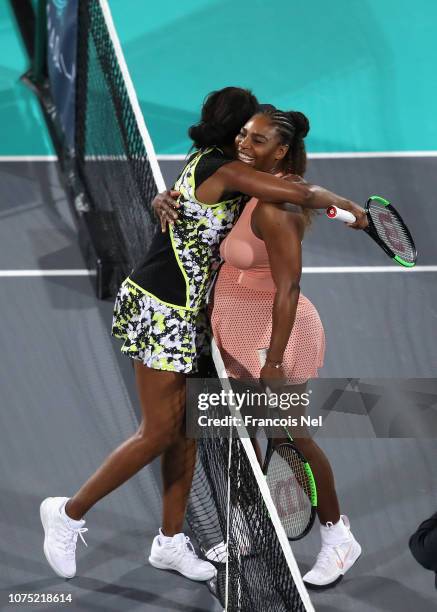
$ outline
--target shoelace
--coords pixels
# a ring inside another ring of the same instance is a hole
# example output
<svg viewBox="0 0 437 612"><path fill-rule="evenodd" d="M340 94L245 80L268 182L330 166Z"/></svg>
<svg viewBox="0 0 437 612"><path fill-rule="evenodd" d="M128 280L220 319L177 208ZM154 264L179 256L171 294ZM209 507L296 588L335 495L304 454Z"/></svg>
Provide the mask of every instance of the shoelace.
<svg viewBox="0 0 437 612"><path fill-rule="evenodd" d="M186 554L188 554L196 558L198 558L194 548L188 536L185 536L184 540L178 541L176 545L175 543L174 545L177 551Z"/></svg>
<svg viewBox="0 0 437 612"><path fill-rule="evenodd" d="M78 536L80 537L83 543L87 546L87 544L82 534L88 531L88 528L83 527L81 528L74 529L66 527L60 535L60 540L65 552L70 556L74 556L75 549Z"/></svg>

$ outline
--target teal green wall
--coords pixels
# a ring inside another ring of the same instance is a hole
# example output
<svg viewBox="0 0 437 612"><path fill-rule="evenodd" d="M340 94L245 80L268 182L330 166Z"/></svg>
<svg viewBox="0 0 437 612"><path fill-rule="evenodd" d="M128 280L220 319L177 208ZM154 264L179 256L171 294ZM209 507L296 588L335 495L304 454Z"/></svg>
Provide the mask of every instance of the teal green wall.
<svg viewBox="0 0 437 612"><path fill-rule="evenodd" d="M304 111L310 118L312 127L308 140L309 151L437 150L437 123L434 118L437 54L434 31L437 20L437 1L426 0L324 0L164 0L158 3L142 0L109 0L128 64L157 153L184 153L190 145L186 137L187 126L196 120L201 103L207 92L231 84L250 87L260 99L285 109L292 108ZM37 154L51 152L40 130L41 118L31 95L16 80L25 67L24 57L4 1L0 9L1 92L0 121L6 128L6 137L2 139L1 152Z"/></svg>
<svg viewBox="0 0 437 612"><path fill-rule="evenodd" d="M43 155L53 153L51 145L39 107L34 95L26 86L19 81L20 76L27 70L27 57L18 32L7 0L0 0L0 124L1 128L0 155Z"/></svg>

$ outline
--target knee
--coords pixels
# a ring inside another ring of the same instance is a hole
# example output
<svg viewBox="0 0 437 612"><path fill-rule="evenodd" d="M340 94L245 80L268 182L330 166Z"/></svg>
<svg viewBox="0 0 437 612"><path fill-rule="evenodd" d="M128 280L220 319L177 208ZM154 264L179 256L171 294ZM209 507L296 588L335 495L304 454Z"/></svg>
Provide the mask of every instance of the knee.
<svg viewBox="0 0 437 612"><path fill-rule="evenodd" d="M152 447L157 453L161 453L174 443L178 438L180 434L180 424L162 423L146 423L142 421L136 433L136 437L140 445L148 448Z"/></svg>

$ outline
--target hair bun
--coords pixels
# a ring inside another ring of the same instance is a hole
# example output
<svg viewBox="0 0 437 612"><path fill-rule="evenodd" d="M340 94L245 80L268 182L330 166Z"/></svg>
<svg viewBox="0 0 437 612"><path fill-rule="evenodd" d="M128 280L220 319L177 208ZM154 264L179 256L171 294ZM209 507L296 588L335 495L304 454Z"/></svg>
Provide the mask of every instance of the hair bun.
<svg viewBox="0 0 437 612"><path fill-rule="evenodd" d="M225 147L233 145L236 137L243 125L257 112L258 102L254 95L248 90L237 87L227 87L210 93L206 98L202 106L200 122L190 127L188 133L193 142L194 147L198 149L211 146Z"/></svg>
<svg viewBox="0 0 437 612"><path fill-rule="evenodd" d="M214 146L217 142L221 142L222 138L222 132L218 126L212 124L208 125L204 122L202 120L199 124L191 126L188 131L189 137L195 142L201 142L203 147Z"/></svg>
<svg viewBox="0 0 437 612"><path fill-rule="evenodd" d="M287 113L289 116L291 121L295 127L297 135L302 138L306 137L310 129L310 124L308 118L302 113L298 111L290 111Z"/></svg>

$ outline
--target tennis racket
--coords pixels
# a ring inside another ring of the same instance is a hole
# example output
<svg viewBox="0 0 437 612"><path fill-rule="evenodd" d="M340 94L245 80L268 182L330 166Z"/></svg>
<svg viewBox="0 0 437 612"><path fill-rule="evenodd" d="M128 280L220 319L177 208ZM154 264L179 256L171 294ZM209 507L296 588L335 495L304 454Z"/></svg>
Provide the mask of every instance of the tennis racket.
<svg viewBox="0 0 437 612"><path fill-rule="evenodd" d="M317 490L315 480L310 466L306 459L295 445L287 429L282 427L287 440L275 446L273 439L269 437L263 468L267 483L284 529L289 540L297 540L303 538L311 529L314 523L317 509ZM258 349L258 356L261 367L266 363L267 349ZM268 385L262 385L269 396L272 392Z"/></svg>
<svg viewBox="0 0 437 612"><path fill-rule="evenodd" d="M407 227L399 214L388 200L380 196L374 195L369 198L366 204L365 209L368 221L368 227L364 230L386 253L391 258L400 265L406 267L414 267L417 259L417 251L412 237ZM325 210L328 218L335 219L351 223L356 220L355 216L349 212L331 205Z"/></svg>
<svg viewBox="0 0 437 612"><path fill-rule="evenodd" d="M299 540L309 533L314 523L317 509L317 492L315 480L310 466L301 452L297 449L287 431L284 428L289 440L274 446L273 440L269 438L263 469L271 494L283 526L289 540Z"/></svg>

